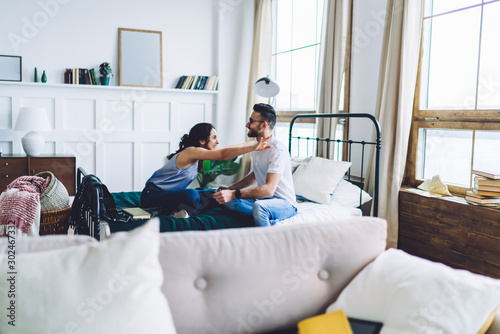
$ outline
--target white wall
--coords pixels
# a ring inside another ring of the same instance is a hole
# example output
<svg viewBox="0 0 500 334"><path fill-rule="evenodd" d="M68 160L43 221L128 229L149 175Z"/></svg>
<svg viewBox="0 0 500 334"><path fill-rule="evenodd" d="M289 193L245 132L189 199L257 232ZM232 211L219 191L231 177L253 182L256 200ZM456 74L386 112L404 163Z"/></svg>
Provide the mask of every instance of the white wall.
<svg viewBox="0 0 500 334"><path fill-rule="evenodd" d="M33 81L33 68L37 66L40 76L42 70L46 70L49 83L63 83L64 68L97 68L99 64L105 61L110 63L116 75L118 72L118 27L162 31L163 51L164 88L172 88L182 74L193 74L210 75L217 74L217 17L216 8L211 0L143 0L139 1L127 0L24 0L5 0L0 3L0 54L23 56L23 81ZM112 84L116 84L118 78L115 74Z"/></svg>

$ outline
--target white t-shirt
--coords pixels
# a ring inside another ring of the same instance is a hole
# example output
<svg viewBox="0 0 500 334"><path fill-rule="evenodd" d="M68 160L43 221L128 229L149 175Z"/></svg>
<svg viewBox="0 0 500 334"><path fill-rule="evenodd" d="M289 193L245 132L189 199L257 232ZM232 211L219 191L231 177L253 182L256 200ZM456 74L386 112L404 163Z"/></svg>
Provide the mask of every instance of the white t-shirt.
<svg viewBox="0 0 500 334"><path fill-rule="evenodd" d="M291 168L290 156L284 144L279 141L273 136L267 144L273 147L263 151L252 151L252 164L254 175L259 186L260 186L266 183L266 178L268 173L272 173L281 175L280 179L273 197L276 197L284 199L290 202L293 206L297 206Z"/></svg>

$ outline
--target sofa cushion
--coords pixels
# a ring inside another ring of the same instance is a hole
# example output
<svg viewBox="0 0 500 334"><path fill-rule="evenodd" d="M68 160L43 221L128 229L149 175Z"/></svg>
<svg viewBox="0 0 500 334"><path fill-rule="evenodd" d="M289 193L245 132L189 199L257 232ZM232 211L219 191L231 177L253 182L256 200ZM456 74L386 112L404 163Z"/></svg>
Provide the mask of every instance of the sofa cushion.
<svg viewBox="0 0 500 334"><path fill-rule="evenodd" d="M160 289L163 277L158 260L159 242L159 222L155 220L129 233L118 233L102 243L87 242L69 247L58 247L65 243L61 238L55 238L57 244L56 249L19 254L10 252L0 254L0 267L4 270L0 284L0 307L5 311L0 322L0 333L22 334L41 333L158 333L166 334L175 333L167 302ZM50 246L48 238L23 240L23 242L34 243L46 242ZM8 238L3 238L0 243L3 250ZM75 237L66 237L68 242L75 241ZM9 270L12 274L4 272L8 265L12 266Z"/></svg>
<svg viewBox="0 0 500 334"><path fill-rule="evenodd" d="M382 322L384 325L380 334L411 333L478 333L490 314L500 305L500 280L472 273L465 270L457 270L444 265L410 255L400 250L390 249L382 254L372 263L363 269L342 292L337 301L328 308L327 313L341 309L350 317Z"/></svg>
<svg viewBox="0 0 500 334"><path fill-rule="evenodd" d="M92 244L97 245L98 241L95 239L88 236L82 235L44 235L46 236L34 237L29 237L17 238L15 242L16 250L16 254L20 254L65 248L71 246L87 244ZM0 254L6 254L8 250L8 245L6 238L0 240Z"/></svg>
<svg viewBox="0 0 500 334"><path fill-rule="evenodd" d="M163 290L169 301L177 333L260 333L293 327L301 320L325 311L326 307L336 299L340 292L359 271L386 248L386 222L382 219L367 217L358 217L336 223L318 223L260 228L249 228L201 232L197 231L162 233L160 239L160 262L163 268L165 278Z"/></svg>

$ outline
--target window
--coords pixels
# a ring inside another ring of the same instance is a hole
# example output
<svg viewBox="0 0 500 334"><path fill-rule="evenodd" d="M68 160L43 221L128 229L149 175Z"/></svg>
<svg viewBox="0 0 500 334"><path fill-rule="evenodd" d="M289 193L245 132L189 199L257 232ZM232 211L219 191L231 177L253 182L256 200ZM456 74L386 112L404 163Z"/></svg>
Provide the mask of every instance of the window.
<svg viewBox="0 0 500 334"><path fill-rule="evenodd" d="M273 0L274 27L272 64L274 77L280 87L280 92L274 99L273 104L278 114L278 121L275 128L277 138L287 145L290 119L297 113L315 113L317 108L317 99L322 20L324 0ZM301 123L294 126L299 132L293 134L303 136L315 136L315 123ZM299 152L292 152L296 156Z"/></svg>
<svg viewBox="0 0 500 334"><path fill-rule="evenodd" d="M471 186L473 169L500 170L500 45L497 34L500 30L500 1L462 0L451 1L445 0L426 0L423 24L423 38L412 128L412 135L408 160L407 181L414 186L424 179L429 179L434 175L440 175L442 180L449 185L451 191L462 194Z"/></svg>

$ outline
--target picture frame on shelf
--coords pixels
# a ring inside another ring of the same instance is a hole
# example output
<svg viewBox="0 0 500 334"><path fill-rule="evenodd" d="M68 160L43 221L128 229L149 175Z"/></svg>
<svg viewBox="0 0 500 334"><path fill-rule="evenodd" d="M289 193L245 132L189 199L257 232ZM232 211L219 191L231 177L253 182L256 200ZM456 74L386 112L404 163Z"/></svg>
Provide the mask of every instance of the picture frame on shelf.
<svg viewBox="0 0 500 334"><path fill-rule="evenodd" d="M0 55L0 81L7 81L22 82L22 57L20 56L4 55Z"/></svg>
<svg viewBox="0 0 500 334"><path fill-rule="evenodd" d="M119 28L119 82L120 86L152 87L163 88L162 49L162 31L143 30L123 28Z"/></svg>

